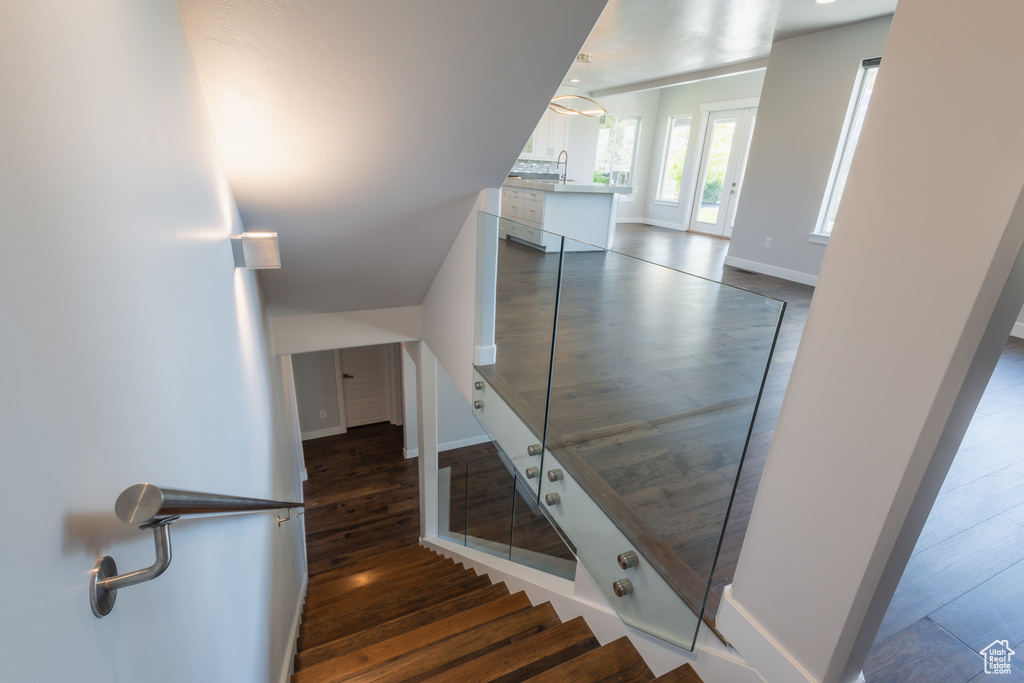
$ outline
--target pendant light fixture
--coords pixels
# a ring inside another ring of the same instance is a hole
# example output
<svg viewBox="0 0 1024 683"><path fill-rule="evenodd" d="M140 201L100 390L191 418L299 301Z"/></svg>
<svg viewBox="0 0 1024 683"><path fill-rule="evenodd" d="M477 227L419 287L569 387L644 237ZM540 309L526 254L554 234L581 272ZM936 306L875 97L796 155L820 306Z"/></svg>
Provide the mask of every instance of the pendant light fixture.
<svg viewBox="0 0 1024 683"><path fill-rule="evenodd" d="M581 115L590 117L601 116L607 113L607 110L594 100L585 96L573 94L564 94L553 97L548 106L550 110L556 113L569 116ZM591 83L593 78L590 71L591 55L587 53L578 53L576 61L586 64Z"/></svg>

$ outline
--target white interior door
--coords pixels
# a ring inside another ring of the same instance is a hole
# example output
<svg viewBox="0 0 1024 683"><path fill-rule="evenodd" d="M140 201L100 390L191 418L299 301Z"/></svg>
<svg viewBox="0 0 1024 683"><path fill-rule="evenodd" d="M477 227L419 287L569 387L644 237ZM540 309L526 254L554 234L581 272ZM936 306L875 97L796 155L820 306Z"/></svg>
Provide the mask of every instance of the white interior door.
<svg viewBox="0 0 1024 683"><path fill-rule="evenodd" d="M383 352L384 346L368 346L344 349L341 351L346 421L348 427L377 423L389 420L386 404L386 393Z"/></svg>
<svg viewBox="0 0 1024 683"><path fill-rule="evenodd" d="M731 233L756 113L756 107L710 112L705 129L698 179L689 226L689 230L712 235L728 237Z"/></svg>

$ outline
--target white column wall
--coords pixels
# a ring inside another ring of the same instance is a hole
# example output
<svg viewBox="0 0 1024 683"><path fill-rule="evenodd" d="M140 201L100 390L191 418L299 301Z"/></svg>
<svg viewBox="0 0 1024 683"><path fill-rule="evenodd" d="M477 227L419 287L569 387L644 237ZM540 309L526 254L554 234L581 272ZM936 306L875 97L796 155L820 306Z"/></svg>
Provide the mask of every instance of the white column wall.
<svg viewBox="0 0 1024 683"><path fill-rule="evenodd" d="M1024 215L1012 215L1024 184L1024 90L1024 43L1019 38L1024 6L1013 0L969 4L950 0L901 0L893 21L873 99L807 322L731 589L727 593L717 624L727 638L768 680L854 681L939 487L1024 298L1024 285L1012 279L1024 239ZM952 101L968 103L985 118L973 126L952 126L944 114Z"/></svg>

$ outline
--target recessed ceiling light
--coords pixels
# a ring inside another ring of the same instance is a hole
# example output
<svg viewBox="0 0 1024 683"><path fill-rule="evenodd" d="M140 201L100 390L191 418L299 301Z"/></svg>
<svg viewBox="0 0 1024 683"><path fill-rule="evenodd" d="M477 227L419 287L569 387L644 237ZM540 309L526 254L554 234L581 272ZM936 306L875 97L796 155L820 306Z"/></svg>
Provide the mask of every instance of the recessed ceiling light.
<svg viewBox="0 0 1024 683"><path fill-rule="evenodd" d="M817 5L818 4L830 4L836 1L834 0L816 0Z"/></svg>
<svg viewBox="0 0 1024 683"><path fill-rule="evenodd" d="M575 78L572 79L570 79L570 83L579 83L581 79Z"/></svg>

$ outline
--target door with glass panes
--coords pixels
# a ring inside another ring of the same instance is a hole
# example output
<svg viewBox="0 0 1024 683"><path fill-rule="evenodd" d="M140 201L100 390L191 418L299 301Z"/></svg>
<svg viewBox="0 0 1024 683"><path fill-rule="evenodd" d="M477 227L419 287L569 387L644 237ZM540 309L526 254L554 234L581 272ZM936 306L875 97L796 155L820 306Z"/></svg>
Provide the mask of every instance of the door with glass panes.
<svg viewBox="0 0 1024 683"><path fill-rule="evenodd" d="M688 230L727 238L731 235L757 111L755 107L710 112L705 129L697 186Z"/></svg>

